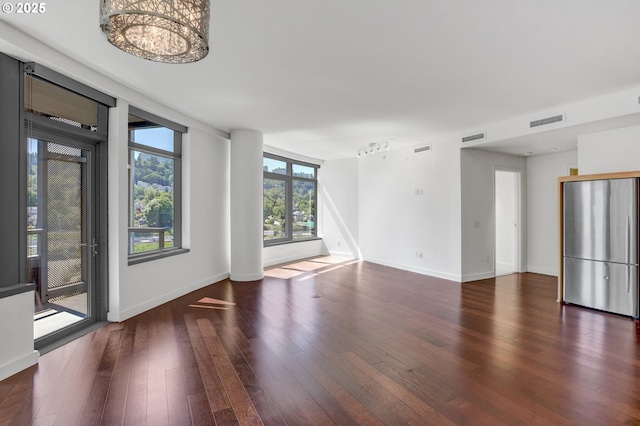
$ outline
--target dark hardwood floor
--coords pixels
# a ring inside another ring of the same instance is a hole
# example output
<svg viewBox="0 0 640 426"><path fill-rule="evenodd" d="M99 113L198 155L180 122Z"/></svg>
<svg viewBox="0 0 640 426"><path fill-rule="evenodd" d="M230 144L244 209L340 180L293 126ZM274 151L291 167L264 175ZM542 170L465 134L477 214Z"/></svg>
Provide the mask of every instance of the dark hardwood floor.
<svg viewBox="0 0 640 426"><path fill-rule="evenodd" d="M364 424L607 425L640 423L640 368L639 339L634 320L556 303L556 278L533 274L521 274L464 284L460 284L363 262L336 263L337 259L321 258L270 270L264 281L251 283L219 282L119 324L110 324L41 357L40 364L0 382L0 424L74 425L253 424L279 425Z"/></svg>

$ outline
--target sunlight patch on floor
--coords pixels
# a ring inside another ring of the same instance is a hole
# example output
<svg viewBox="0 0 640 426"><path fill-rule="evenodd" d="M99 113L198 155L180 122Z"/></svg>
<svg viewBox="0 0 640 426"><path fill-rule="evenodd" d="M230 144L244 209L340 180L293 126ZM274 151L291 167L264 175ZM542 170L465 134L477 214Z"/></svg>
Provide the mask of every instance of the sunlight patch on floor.
<svg viewBox="0 0 640 426"><path fill-rule="evenodd" d="M226 307L214 306L208 305L204 305L190 304L189 307L196 308L210 309L221 310L228 310L230 309Z"/></svg>
<svg viewBox="0 0 640 426"><path fill-rule="evenodd" d="M275 278L285 279L289 279L303 274L305 271L294 270L294 269L275 268L265 271L265 276Z"/></svg>
<svg viewBox="0 0 640 426"><path fill-rule="evenodd" d="M331 264L336 264L351 260L350 258L346 258L334 256L323 256L315 258L309 260L315 262Z"/></svg>
<svg viewBox="0 0 640 426"><path fill-rule="evenodd" d="M189 307L196 308L208 309L223 310L229 310L228 306L235 306L236 303L214 298L206 297L199 299L197 304L190 304ZM217 305L223 305L221 306L215 306Z"/></svg>
<svg viewBox="0 0 640 426"><path fill-rule="evenodd" d="M288 280L289 279L302 276L295 281L304 281L324 273L336 270L345 266L360 262L360 260L349 258L333 256L320 256L295 262L288 264L282 265L265 270L265 277L275 278Z"/></svg>
<svg viewBox="0 0 640 426"><path fill-rule="evenodd" d="M302 261L297 263L289 264L282 268L298 270L307 272L312 271L323 268L327 266L327 264L317 262L309 261Z"/></svg>
<svg viewBox="0 0 640 426"><path fill-rule="evenodd" d="M223 300L219 299L216 299L208 297L205 297L197 301L200 303L218 304L223 305L236 305L236 303Z"/></svg>

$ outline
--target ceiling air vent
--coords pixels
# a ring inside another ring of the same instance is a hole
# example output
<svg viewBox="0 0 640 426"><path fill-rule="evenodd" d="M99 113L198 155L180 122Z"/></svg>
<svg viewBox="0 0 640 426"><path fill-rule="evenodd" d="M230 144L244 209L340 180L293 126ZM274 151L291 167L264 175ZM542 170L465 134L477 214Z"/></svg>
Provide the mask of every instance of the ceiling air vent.
<svg viewBox="0 0 640 426"><path fill-rule="evenodd" d="M564 122L564 114L559 114L561 115L558 115L541 119L532 121L530 123L530 128L532 128L547 125L554 123L560 122Z"/></svg>
<svg viewBox="0 0 640 426"><path fill-rule="evenodd" d="M462 141L463 143L477 140L486 138L485 137L485 133L484 132L480 133L463 137L462 136Z"/></svg>
<svg viewBox="0 0 640 426"><path fill-rule="evenodd" d="M430 144L426 145L414 148L414 153L424 152L426 151L430 151L432 150L432 146L433 145Z"/></svg>

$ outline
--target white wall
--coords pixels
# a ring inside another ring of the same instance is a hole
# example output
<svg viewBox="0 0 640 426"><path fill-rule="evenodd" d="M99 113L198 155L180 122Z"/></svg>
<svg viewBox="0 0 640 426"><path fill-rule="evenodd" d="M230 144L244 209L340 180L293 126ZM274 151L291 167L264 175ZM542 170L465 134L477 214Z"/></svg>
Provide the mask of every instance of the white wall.
<svg viewBox="0 0 640 426"><path fill-rule="evenodd" d="M229 277L229 141L194 128L183 138L183 246L191 250L187 253L128 266L126 228L121 225L127 221L127 210L123 209L113 214L119 215L119 223L110 222L110 262L112 266L109 279L110 297L109 321L121 321L209 284ZM110 180L110 201L113 197L121 204L128 197L126 173L119 178ZM126 164L125 158L120 158L119 164ZM118 155L127 154L124 148ZM113 273L117 265L117 273Z"/></svg>
<svg viewBox="0 0 640 426"><path fill-rule="evenodd" d="M523 261L522 268L526 269L526 235L523 231L526 227L526 159L522 157L470 149L461 149L461 203L462 281L471 281L494 276L495 233L494 190L494 174L496 169L521 170L521 208L522 216L520 220L521 250L520 257Z"/></svg>
<svg viewBox="0 0 640 426"><path fill-rule="evenodd" d="M452 140L432 141L432 151L414 153L413 148L403 148L359 158L359 230L360 248L364 260L442 278L460 281L460 151L456 142Z"/></svg>
<svg viewBox="0 0 640 426"><path fill-rule="evenodd" d="M0 381L36 363L39 355L33 348L34 328L33 324L34 292L30 291L0 299L0 311L5 322L0 327L0 367Z"/></svg>
<svg viewBox="0 0 640 426"><path fill-rule="evenodd" d="M324 163L319 171L318 195L319 207L319 235L323 238L324 251L333 255L354 258L361 258L359 246L359 230L358 159L354 158L328 161Z"/></svg>
<svg viewBox="0 0 640 426"><path fill-rule="evenodd" d="M640 126L633 126L602 132L583 135L578 137L578 160L579 172L581 175L588 174L633 171L640 170Z"/></svg>
<svg viewBox="0 0 640 426"><path fill-rule="evenodd" d="M527 245L528 271L543 274L557 276L558 272L558 177L568 175L569 166L575 166L577 162L577 151L559 153L527 157Z"/></svg>
<svg viewBox="0 0 640 426"><path fill-rule="evenodd" d="M265 267L281 264L305 258L313 257L328 253L323 250L322 239L293 243L265 247L263 251L263 261Z"/></svg>

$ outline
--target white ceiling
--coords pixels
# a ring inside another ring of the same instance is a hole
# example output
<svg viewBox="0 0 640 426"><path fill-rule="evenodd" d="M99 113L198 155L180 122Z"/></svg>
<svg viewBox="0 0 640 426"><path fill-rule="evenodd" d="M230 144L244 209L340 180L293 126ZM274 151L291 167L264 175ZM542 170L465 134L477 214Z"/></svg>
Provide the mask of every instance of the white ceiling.
<svg viewBox="0 0 640 426"><path fill-rule="evenodd" d="M201 62L187 65L158 64L132 57L109 45L99 27L99 0L59 0L46 3L47 11L40 15L0 14L0 19L39 40L150 97L223 130L246 128L263 131L267 145L321 159L353 157L359 147L391 138L391 148L422 143L442 135L465 130L640 85L640 2L636 0L465 0L432 1L417 0L211 0L210 54Z"/></svg>

